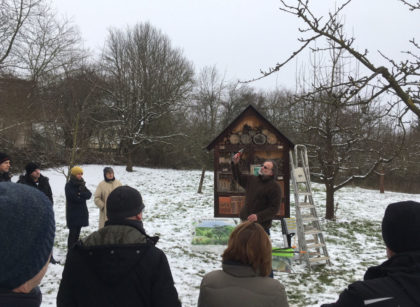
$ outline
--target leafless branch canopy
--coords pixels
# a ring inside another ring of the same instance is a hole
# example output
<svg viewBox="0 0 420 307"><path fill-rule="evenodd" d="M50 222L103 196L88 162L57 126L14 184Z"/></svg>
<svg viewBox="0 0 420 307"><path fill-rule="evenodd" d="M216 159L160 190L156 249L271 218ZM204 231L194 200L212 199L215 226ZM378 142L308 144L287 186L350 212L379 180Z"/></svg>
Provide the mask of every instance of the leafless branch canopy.
<svg viewBox="0 0 420 307"><path fill-rule="evenodd" d="M23 28L27 23L31 23L34 18L36 18L39 13L38 9L41 6L42 0L1 0L0 3L0 69L5 66L6 59L10 56L13 47L16 42L19 41Z"/></svg>
<svg viewBox="0 0 420 307"><path fill-rule="evenodd" d="M418 2L416 3L413 1L400 0L403 4L407 5L411 11L418 10L420 9L420 1L416 1Z"/></svg>
<svg viewBox="0 0 420 307"><path fill-rule="evenodd" d="M388 66L379 66L372 62L366 50L361 51L354 47L355 38L347 35L344 29L344 22L340 19L346 7L352 0L348 0L343 3L326 17L316 17L310 7L310 0L300 0L294 1L290 4L285 0L281 0L281 5L280 10L293 15L303 21L306 27L298 30L304 35L308 35L308 37L302 37L298 39L301 45L289 58L266 71L262 71L262 76L253 80L256 80L263 78L272 74L280 69L294 58L313 43L321 38L325 38L331 47L344 49L357 61L371 73L364 75L357 79L349 76L347 83L349 90L357 92L366 87L372 87L371 81L377 82L376 89L371 95L377 97L384 93L390 93L404 103L406 107L420 118L420 61L418 53L420 49L418 44L413 38L410 42L410 44L404 52L407 55L406 60L398 63L382 54L389 64ZM409 6L411 10L419 9L419 3L401 0L404 4ZM322 50L322 48L318 48L313 51Z"/></svg>

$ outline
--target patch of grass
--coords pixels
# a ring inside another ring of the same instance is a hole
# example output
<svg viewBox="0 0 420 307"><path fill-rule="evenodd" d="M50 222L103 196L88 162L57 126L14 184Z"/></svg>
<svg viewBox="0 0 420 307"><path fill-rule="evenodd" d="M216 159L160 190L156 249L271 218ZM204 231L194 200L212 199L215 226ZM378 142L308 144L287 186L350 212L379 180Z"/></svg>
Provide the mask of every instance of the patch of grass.
<svg viewBox="0 0 420 307"><path fill-rule="evenodd" d="M345 222L332 222L328 221L325 225L325 233L329 236L328 240L332 242L334 239L336 244L342 242L345 244L346 240L351 240L354 244L358 244L358 239L357 241L356 235L366 235L372 239L381 241L381 227L379 222L375 222L364 220L359 221ZM334 237L338 237L340 239L335 239Z"/></svg>
<svg viewBox="0 0 420 307"><path fill-rule="evenodd" d="M304 306L318 304L318 302L324 302L329 300L333 301L339 296L330 299L323 296L331 287L337 288L343 290L354 281L362 279L363 274L367 268L378 263L378 252L381 247L381 230L380 223L366 220L359 220L350 222L342 222L326 221L323 228L327 244L327 248L331 247L330 254L333 264L332 266L318 266L309 271L304 265L297 262L293 262L293 269L296 273L281 275L280 281L286 286L288 296L289 304L293 306ZM354 258L363 259L354 266ZM335 251L335 255L331 255L331 250ZM302 288L306 288L306 291L301 291Z"/></svg>
<svg viewBox="0 0 420 307"><path fill-rule="evenodd" d="M325 188L326 187L312 187L312 192L315 193L324 193L326 191Z"/></svg>

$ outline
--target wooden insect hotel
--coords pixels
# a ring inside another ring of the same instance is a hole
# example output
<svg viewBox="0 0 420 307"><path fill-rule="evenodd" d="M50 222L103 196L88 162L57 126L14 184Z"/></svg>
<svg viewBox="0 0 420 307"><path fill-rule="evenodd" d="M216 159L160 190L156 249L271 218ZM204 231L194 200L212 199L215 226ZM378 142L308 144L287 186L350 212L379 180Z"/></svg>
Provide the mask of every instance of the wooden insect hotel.
<svg viewBox="0 0 420 307"><path fill-rule="evenodd" d="M276 179L282 190L282 196L281 205L276 218L290 217L290 201L289 196L290 192L289 183L290 176L289 159L289 150L293 148L294 144L265 118L251 104L223 130L207 147L208 152L214 148L214 217L238 217L241 208L245 202L245 191L233 179L231 166L232 156L243 148L243 152L239 165L240 169L243 174L252 174L257 175L260 168L264 161L269 159L275 161L278 166L278 175Z"/></svg>

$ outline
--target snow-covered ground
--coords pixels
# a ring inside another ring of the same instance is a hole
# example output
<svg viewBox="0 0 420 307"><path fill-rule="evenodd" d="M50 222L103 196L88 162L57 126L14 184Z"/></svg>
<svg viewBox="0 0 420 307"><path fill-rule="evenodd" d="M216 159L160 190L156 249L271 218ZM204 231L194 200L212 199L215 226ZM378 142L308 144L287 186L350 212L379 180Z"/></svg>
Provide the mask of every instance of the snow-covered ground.
<svg viewBox="0 0 420 307"><path fill-rule="evenodd" d="M127 173L124 166L114 166L115 175L124 184L137 188L142 194L146 207L144 213L144 226L149 235L160 235L160 240L157 246L165 252L168 258L179 295L184 306L196 306L201 279L205 273L221 268L220 253L212 252L201 252L191 249L192 225L197 218L213 217L213 173L207 171L202 194L196 194L201 171L183 171L166 169L134 168L135 172ZM291 306L318 306L322 303L334 301L338 295L350 282L361 279L367 267L381 263L385 258L385 249L381 239L380 223L387 204L403 200L411 200L420 201L420 194L407 194L387 192L383 195L376 191L347 187L335 193L338 206L336 222L321 221L324 227L328 250L334 264L330 267L308 271L303 264L293 263L293 270L291 274L275 272L275 278L285 285ZM54 206L57 228L54 255L57 260L61 261L62 265L50 265L47 273L42 282L43 301L42 306L56 306L55 301L65 259L68 230L65 224L65 197L64 193L65 177L57 170L49 169L42 172L45 176L49 177L54 196ZM84 165L83 169L87 186L93 193L97 185L103 178L103 165ZM83 228L81 236L85 236L97 229L99 212L92 199L88 201L90 227ZM325 193L322 185L313 184L313 190L319 216L324 216ZM280 224L277 220L273 226L271 238L274 246L282 246ZM295 209L291 207L292 217Z"/></svg>

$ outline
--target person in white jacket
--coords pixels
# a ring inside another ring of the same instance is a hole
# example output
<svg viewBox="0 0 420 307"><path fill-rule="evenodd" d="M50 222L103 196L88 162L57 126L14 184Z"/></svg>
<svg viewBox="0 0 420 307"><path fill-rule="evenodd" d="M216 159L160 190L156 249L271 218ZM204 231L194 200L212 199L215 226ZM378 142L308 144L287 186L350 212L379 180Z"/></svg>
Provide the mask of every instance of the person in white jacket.
<svg viewBox="0 0 420 307"><path fill-rule="evenodd" d="M106 207L106 202L109 195L114 189L122 185L120 181L115 178L113 169L110 167L105 167L103 171L104 173L104 180L100 182L95 192L94 197L94 201L96 205L100 210L99 223L99 229L103 228L106 220L107 220Z"/></svg>

